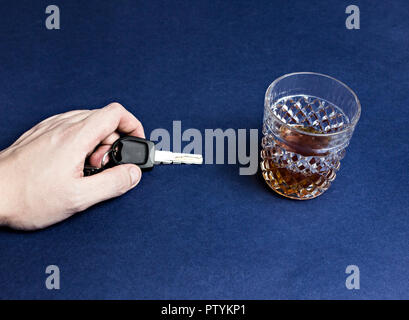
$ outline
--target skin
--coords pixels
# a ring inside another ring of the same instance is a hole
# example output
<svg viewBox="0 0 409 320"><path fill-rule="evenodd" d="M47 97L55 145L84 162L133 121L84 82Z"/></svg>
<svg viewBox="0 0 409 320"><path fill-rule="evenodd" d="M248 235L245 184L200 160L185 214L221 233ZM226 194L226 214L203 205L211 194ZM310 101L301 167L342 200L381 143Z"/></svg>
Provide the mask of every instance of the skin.
<svg viewBox="0 0 409 320"><path fill-rule="evenodd" d="M0 206L0 225L22 230L35 230L44 228L64 220L76 213L84 210L97 203L123 194L136 186L141 178L141 170L136 165L128 164L114 167L92 176L83 177L84 162L88 156L91 165L100 167L102 157L121 133L145 138L142 123L118 103L112 103L102 109L90 110L77 110L53 116L43 121L25 133L11 146L0 152L0 193L1 197Z"/></svg>

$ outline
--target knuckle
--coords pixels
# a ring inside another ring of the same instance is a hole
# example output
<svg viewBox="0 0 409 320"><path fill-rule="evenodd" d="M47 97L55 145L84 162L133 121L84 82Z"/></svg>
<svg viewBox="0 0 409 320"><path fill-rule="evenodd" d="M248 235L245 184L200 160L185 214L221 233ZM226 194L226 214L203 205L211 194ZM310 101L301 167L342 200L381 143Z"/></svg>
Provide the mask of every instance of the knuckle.
<svg viewBox="0 0 409 320"><path fill-rule="evenodd" d="M113 102L111 103L106 107L109 109L116 111L122 111L126 109L119 103L117 102Z"/></svg>

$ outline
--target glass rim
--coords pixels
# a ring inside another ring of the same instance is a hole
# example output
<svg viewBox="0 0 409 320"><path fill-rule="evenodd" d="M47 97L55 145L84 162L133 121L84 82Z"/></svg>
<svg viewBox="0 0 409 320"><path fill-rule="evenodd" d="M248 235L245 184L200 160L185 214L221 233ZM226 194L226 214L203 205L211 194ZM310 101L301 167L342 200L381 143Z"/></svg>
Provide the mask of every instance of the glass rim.
<svg viewBox="0 0 409 320"><path fill-rule="evenodd" d="M361 113L361 105L359 100L357 96L353 90L347 85L341 81L335 78L328 75L314 72L294 72L292 73L285 74L274 80L269 86L266 91L265 96L265 108L268 108L270 114L278 121L282 124L290 128L295 131L304 135L315 136L333 136L345 133L352 129L353 130L357 123L360 117ZM271 92L273 88L277 83L283 79L295 75L314 75L327 78L332 80L344 87L347 91L351 93L354 98L355 102L357 106L357 111L351 120L351 121L345 128L340 131L329 133L313 133L304 131L296 128L283 121L279 118L272 112L270 108Z"/></svg>

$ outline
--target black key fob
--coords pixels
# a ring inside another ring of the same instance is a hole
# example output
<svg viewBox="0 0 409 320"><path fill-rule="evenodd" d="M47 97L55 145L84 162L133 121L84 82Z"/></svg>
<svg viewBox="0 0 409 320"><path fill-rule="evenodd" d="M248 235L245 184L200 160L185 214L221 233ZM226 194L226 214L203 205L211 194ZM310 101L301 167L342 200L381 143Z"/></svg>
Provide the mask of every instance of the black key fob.
<svg viewBox="0 0 409 320"><path fill-rule="evenodd" d="M116 165L131 163L137 165L142 169L149 169L154 167L155 146L153 142L142 138L130 136L124 136L115 141L112 147L111 157L111 161Z"/></svg>

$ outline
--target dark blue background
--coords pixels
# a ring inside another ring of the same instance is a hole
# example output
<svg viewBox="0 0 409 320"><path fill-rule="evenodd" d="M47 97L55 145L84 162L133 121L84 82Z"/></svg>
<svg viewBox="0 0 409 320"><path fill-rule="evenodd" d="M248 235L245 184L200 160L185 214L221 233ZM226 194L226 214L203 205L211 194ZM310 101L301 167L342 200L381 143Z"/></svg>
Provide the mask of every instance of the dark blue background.
<svg viewBox="0 0 409 320"><path fill-rule="evenodd" d="M73 109L99 107L117 100L140 118L148 134L157 127L172 129L172 120L182 120L182 130L190 128L261 128L265 88L277 77L294 71L314 71L331 75L350 85L362 101L362 115L337 178L330 190L315 200L299 202L281 198L268 189L260 176L239 176L237 165L161 166L144 175L139 186L121 198L101 204L62 223L39 232L23 233L0 229L0 298L171 298L281 299L294 298L409 298L408 140L409 98L409 5L407 1L92 1L17 1L0 1L0 149L6 148L25 131L46 117ZM51 264L59 265L61 272L61 291L50 291L45 288L45 267ZM361 273L361 290L350 291L345 288L345 267L351 264L359 265ZM57 4L61 11L61 30L46 30L45 9L48 4ZM361 11L361 30L347 30L345 9L348 4L357 4Z"/></svg>

